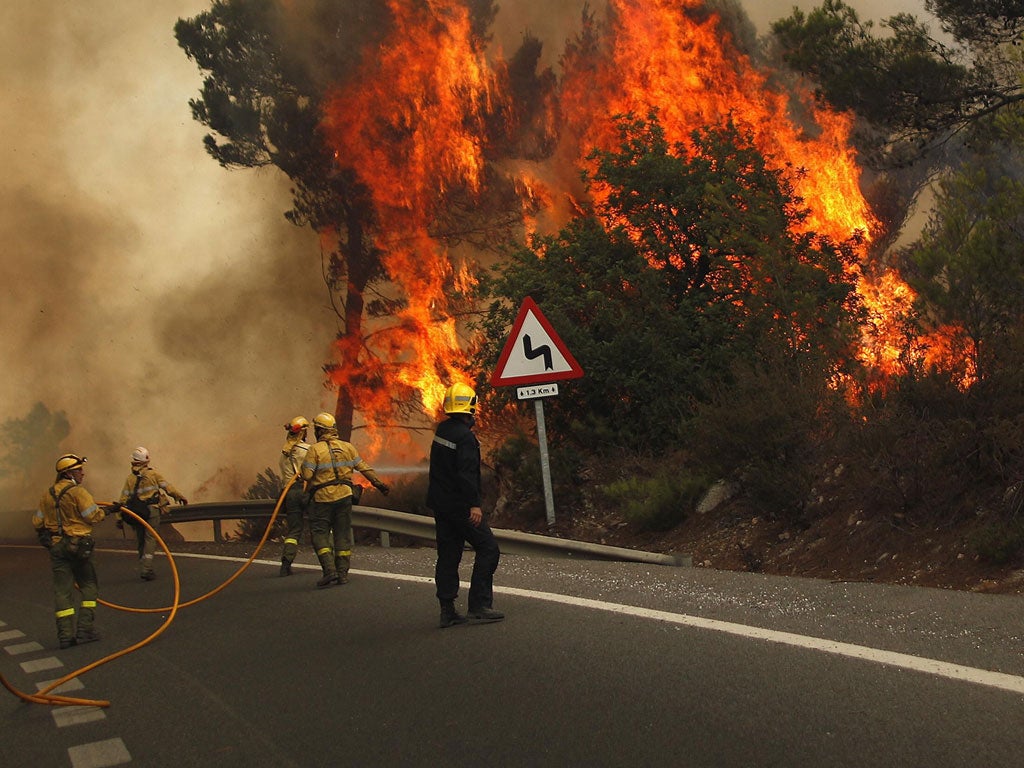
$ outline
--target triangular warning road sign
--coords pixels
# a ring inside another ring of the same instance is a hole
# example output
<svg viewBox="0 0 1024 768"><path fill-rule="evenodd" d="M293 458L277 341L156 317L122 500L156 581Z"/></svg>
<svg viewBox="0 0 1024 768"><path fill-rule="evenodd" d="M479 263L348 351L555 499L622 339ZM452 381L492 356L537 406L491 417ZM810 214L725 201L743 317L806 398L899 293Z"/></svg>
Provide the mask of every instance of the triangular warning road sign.
<svg viewBox="0 0 1024 768"><path fill-rule="evenodd" d="M532 298L526 297L519 311L490 382L494 386L535 384L582 377L585 373L565 346Z"/></svg>

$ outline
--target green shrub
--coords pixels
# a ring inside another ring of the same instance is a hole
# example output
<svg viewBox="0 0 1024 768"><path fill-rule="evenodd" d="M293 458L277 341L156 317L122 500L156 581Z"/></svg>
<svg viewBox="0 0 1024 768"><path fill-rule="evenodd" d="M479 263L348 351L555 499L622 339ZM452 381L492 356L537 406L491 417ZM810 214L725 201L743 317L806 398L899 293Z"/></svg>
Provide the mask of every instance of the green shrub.
<svg viewBox="0 0 1024 768"><path fill-rule="evenodd" d="M973 531L968 537L967 543L970 550L980 557L983 561L996 565L1004 565L1012 561L1024 548L1024 524L1017 520L998 520L981 526Z"/></svg>
<svg viewBox="0 0 1024 768"><path fill-rule="evenodd" d="M681 523L694 508L699 500L711 485L704 477L673 472L651 478L631 477L612 482L602 487L601 492L607 502L619 508L624 519L645 531L666 531Z"/></svg>

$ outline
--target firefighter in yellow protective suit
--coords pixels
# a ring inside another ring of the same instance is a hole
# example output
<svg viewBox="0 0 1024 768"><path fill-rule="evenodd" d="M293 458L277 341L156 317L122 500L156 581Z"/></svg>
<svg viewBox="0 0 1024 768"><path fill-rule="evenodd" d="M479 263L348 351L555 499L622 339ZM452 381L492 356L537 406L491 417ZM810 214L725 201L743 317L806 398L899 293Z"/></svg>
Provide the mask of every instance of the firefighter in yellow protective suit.
<svg viewBox="0 0 1024 768"><path fill-rule="evenodd" d="M335 417L328 413L319 413L313 421L316 442L310 448L301 466L301 477L306 481L307 491L311 499L308 512L314 547L324 575L316 584L320 588L348 582L352 545L351 517L354 489L352 479L354 471L358 470L383 494L388 494L391 488L379 479L374 470L361 458L353 445L338 438Z"/></svg>
<svg viewBox="0 0 1024 768"><path fill-rule="evenodd" d="M283 482L287 484L294 477L295 481L288 490L284 502L287 527L281 560L280 576L292 576L292 564L297 554L299 538L302 534L305 505L305 496L302 479L299 475L302 463L310 447L306 441L309 421L300 415L284 426L287 434L281 453L279 465Z"/></svg>
<svg viewBox="0 0 1024 768"><path fill-rule="evenodd" d="M100 636L93 625L98 596L97 578L92 556L94 546L93 527L104 519L106 513L82 485L86 458L67 453L58 459L55 466L57 474L56 480L43 496L31 519L40 543L49 550L52 569L58 642L61 649L98 640ZM74 589L76 582L81 594L76 631Z"/></svg>
<svg viewBox="0 0 1024 768"><path fill-rule="evenodd" d="M149 466L150 456L149 452L145 447L139 446L131 454L131 471L124 484L118 502L121 506L125 506L154 527L158 527L160 516L167 513L169 506L168 497L175 499L178 503L184 505L188 503L186 497L164 479L161 474ZM155 578L153 564L156 542L152 533L130 517L128 523L134 528L137 540L141 579L147 581ZM123 525L119 516L118 523L119 527Z"/></svg>

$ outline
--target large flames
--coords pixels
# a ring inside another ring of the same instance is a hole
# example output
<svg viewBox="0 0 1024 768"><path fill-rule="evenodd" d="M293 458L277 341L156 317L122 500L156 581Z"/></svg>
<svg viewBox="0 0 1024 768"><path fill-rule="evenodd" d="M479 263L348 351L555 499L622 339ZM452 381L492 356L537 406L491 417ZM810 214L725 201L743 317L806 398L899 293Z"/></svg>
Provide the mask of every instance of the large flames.
<svg viewBox="0 0 1024 768"><path fill-rule="evenodd" d="M387 275L401 299L395 318L379 328L371 328L373 359L362 358L361 365L383 365L386 369L383 379L399 383L420 394L425 408L432 413L439 406L446 383L459 377L457 364L463 354L447 298L452 289L470 279L464 271L454 271L445 247L428 232L447 193L456 189L478 192L484 171L482 118L495 90L495 76L481 52L472 45L468 10L456 2L413 3L388 0L394 23L390 36L365 57L362 71L330 98L324 122L340 163L353 169L371 193L382 233L377 243ZM392 391L363 387L354 400L370 426L392 411ZM332 375L336 386L352 386L352 367L342 366Z"/></svg>
<svg viewBox="0 0 1024 768"><path fill-rule="evenodd" d="M490 64L472 35L469 14L460 0L387 0L394 24L383 42L366 51L361 71L332 95L324 122L340 164L353 170L371 191L379 225L382 261L397 295L405 299L396 320L372 330L374 352L401 382L421 394L424 407L432 414L447 383L460 377L457 364L462 355L457 326L447 307L453 284L472 277L456 274L446 248L429 232L452 190L473 194L482 187L486 166L486 121L494 103L504 99L499 69ZM859 188L860 173L849 145L850 117L820 109L805 95L783 86L774 74L762 71L730 41L718 18L698 0L608 0L607 24L598 29L593 50L577 45L566 55L559 99L561 146L553 161L581 165L593 148L612 149L616 136L613 116L655 110L670 142L685 142L693 130L730 119L751 132L759 149L778 167L792 169L794 186L812 212L806 227L843 241L856 234L869 243L875 223ZM876 280L860 276L860 294L872 317L863 347L864 361L885 374L898 366L893 318L902 314L914 296L893 273ZM560 174L549 170L544 187L525 177L514 180L533 205L563 206L569 191L551 187ZM391 413L386 392L361 391L355 402L369 425ZM341 365L333 383L344 387L352 381Z"/></svg>

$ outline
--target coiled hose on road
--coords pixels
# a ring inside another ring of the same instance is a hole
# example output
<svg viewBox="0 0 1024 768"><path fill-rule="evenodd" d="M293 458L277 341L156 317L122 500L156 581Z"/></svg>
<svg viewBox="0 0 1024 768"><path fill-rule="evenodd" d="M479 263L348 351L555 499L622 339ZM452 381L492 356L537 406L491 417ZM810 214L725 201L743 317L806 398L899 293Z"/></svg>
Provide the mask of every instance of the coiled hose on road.
<svg viewBox="0 0 1024 768"><path fill-rule="evenodd" d="M24 702L54 705L69 705L109 707L110 701L85 699L50 693L67 682L89 671L133 652L152 642L170 626L179 608L192 606L217 594L240 576L255 560L268 538L286 494L296 479L294 475L281 492L263 535L249 559L218 587L199 597L184 603L180 603L180 580L175 561L166 543L149 523L127 508L123 510L151 533L167 557L173 579L174 590L172 605L158 608L139 608L121 605L103 600L97 600L100 604L113 609L136 613L153 613L169 611L167 618L152 634L131 646L93 662L52 682L37 693L26 693L18 690L0 673L0 684Z"/></svg>

